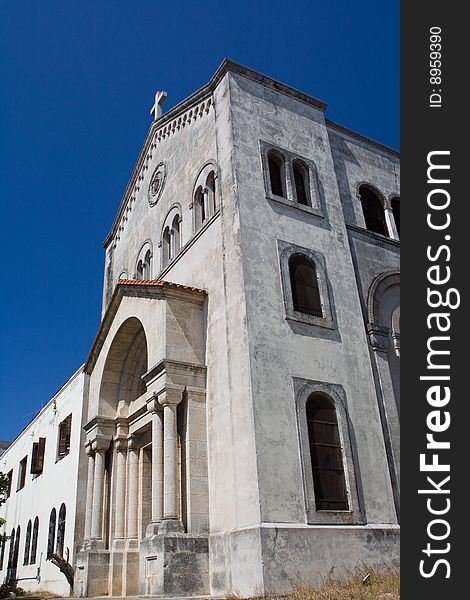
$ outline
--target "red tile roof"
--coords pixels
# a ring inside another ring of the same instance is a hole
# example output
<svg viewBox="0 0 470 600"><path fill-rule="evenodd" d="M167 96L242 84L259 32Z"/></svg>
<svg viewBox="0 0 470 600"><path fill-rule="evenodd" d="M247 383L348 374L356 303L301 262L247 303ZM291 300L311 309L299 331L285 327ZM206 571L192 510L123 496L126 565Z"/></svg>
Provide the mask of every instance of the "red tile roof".
<svg viewBox="0 0 470 600"><path fill-rule="evenodd" d="M189 290L201 293L207 293L203 290L195 287L175 283L164 280L118 280L118 285L129 285L156 286L163 287L165 286Z"/></svg>

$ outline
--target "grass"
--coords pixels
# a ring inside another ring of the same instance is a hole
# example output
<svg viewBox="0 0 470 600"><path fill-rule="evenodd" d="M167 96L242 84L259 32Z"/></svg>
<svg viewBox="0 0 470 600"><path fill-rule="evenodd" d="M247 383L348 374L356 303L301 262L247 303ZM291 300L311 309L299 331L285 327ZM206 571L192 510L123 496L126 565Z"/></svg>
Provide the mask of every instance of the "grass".
<svg viewBox="0 0 470 600"><path fill-rule="evenodd" d="M337 583L331 582L320 587L313 587L305 585L295 586L290 594L282 597L283 600L399 600L400 596L400 577L398 571L390 571L386 572L371 572L369 577L364 581L363 577L356 577L347 583ZM259 600L281 600L279 596L266 595L259 597ZM227 596L227 600L240 600L237 596Z"/></svg>

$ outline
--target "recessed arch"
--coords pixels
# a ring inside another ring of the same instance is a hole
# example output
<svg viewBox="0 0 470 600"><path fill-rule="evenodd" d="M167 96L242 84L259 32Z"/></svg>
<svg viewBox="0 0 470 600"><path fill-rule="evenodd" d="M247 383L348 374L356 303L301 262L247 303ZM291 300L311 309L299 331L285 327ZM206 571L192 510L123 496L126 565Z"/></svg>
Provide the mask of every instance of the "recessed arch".
<svg viewBox="0 0 470 600"><path fill-rule="evenodd" d="M388 236L387 226L385 219L385 207L383 195L379 193L369 184L360 186L358 192L361 203L365 224L367 230L381 235Z"/></svg>
<svg viewBox="0 0 470 600"><path fill-rule="evenodd" d="M126 414L128 405L146 390L141 376L148 370L148 349L146 335L141 321L135 317L131 317L122 323L114 337L107 355L101 380L100 391L100 412L105 416L116 416L116 413Z"/></svg>

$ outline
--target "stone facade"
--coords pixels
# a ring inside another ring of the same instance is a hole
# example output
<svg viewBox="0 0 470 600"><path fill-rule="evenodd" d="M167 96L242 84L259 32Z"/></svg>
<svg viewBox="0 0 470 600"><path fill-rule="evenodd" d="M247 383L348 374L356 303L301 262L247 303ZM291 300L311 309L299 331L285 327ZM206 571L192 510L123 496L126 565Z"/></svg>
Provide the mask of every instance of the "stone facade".
<svg viewBox="0 0 470 600"><path fill-rule="evenodd" d="M399 404L399 161L396 152L324 119L324 103L233 62L225 61L208 84L166 113L160 114L164 93L157 94L153 122L105 245L106 254L102 322L83 372L86 379L83 456L87 474L80 507L83 514L75 563L74 595L153 596L285 593L294 582L318 583L331 574L344 578L360 565L383 567L398 564ZM319 397L333 418L326 429L335 432L335 467L318 466L311 452L323 452L313 433L309 406ZM321 505L322 468L339 484L338 510ZM316 283L295 283L293 258L314 273ZM318 297L318 306L306 309L297 298L307 290ZM376 198L375 211L369 214L363 189Z"/></svg>

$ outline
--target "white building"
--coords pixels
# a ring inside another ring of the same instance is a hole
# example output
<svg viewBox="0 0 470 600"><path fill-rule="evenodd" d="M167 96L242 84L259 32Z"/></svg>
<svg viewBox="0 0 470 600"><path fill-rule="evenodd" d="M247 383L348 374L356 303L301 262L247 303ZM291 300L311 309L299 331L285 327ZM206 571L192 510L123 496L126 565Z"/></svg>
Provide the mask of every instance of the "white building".
<svg viewBox="0 0 470 600"><path fill-rule="evenodd" d="M54 552L74 563L79 533L83 528L83 513L77 507L78 499L83 496L85 484L83 474L84 455L80 450L83 440L84 390L85 376L81 367L60 389L13 442L0 458L0 470L8 475L10 482L9 496L1 511L1 516L7 520L3 533L11 538L0 548L0 580L17 579L19 586L32 591L48 591L62 595L69 595L70 588L63 574L48 558Z"/></svg>
<svg viewBox="0 0 470 600"><path fill-rule="evenodd" d="M163 115L161 107L166 94L157 94L152 124L105 244L106 256L103 301L103 319L83 371L84 444L76 436L76 453L86 458L86 489L70 484L80 501L75 516L75 547L70 549L75 572L75 595L180 595L285 593L293 582L319 583L330 574L346 577L359 565L390 566L398 563L399 405L399 161L396 152L325 119L325 103L231 61L225 61L209 83ZM26 431L5 454L18 462L27 448L16 450ZM22 513L14 521L23 527L33 515ZM76 470L69 475L76 480L81 463L74 453ZM54 495L45 512L60 502Z"/></svg>

